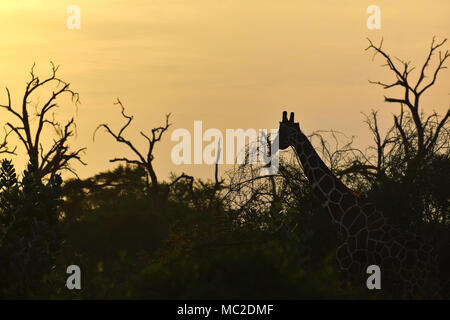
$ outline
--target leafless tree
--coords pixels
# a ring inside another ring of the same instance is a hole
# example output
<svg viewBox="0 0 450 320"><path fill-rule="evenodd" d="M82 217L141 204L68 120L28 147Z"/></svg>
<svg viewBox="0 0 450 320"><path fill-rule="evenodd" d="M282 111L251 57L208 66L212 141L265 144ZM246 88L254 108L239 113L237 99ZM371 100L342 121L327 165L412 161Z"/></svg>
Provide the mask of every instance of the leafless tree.
<svg viewBox="0 0 450 320"><path fill-rule="evenodd" d="M261 175L261 169L271 166L271 163L252 163L250 154L259 154L260 151L267 153L267 157L271 155L271 145L270 136L266 136L257 141L247 144L245 150L244 162L240 164L236 163L233 168L226 173L225 184L220 196L225 206L233 213L232 217L233 221L236 226L251 226L257 229L263 229L267 228L273 219L277 219L282 211L288 206L292 205L293 197L289 189L288 179L298 179L300 175L297 166L295 170L287 170L289 159L279 158L279 170L277 174L269 175ZM292 176L286 177L291 174Z"/></svg>
<svg viewBox="0 0 450 320"><path fill-rule="evenodd" d="M192 180L193 178L183 173L179 176L174 178L172 182L166 185L164 189L159 181L155 170L153 164L155 147L158 142L160 142L164 134L170 126L169 119L171 114L166 114L165 123L161 126L151 129L150 135L140 131L141 136L144 137L148 144L146 152L140 152L133 142L125 137L124 133L131 123L134 117L125 113L125 108L119 98L114 104L120 106L121 110L121 115L126 119L126 123L121 127L119 131L115 131L107 124L100 124L94 132L94 140L97 131L102 128L119 143L125 144L132 152L135 156L135 159L124 157L116 157L110 160L110 162L123 162L127 164L135 165L144 169L147 174L147 184L151 192L152 198L162 205L167 198L169 193L169 189L181 179L185 179Z"/></svg>
<svg viewBox="0 0 450 320"><path fill-rule="evenodd" d="M431 80L427 83L425 73L436 51L446 42L437 43L433 40L429 53L416 82L412 85L409 76L411 71L410 64L400 61L400 66L396 65L388 54L379 46L374 46L371 41L368 49L372 49L386 60L386 64L396 77L396 81L391 84L371 81L386 88L401 87L404 91L404 97L386 97L387 103L400 103L400 111L394 115L392 124L383 132L380 128L378 115L375 110L365 115L365 121L373 137L373 143L363 150L354 146L354 139L334 130L322 131L315 131L309 138L320 156L329 167L331 171L359 196L373 189L374 184L387 178L399 181L404 179L409 167L415 168L417 164L440 152L447 153L450 149L450 137L448 125L450 109L442 118L435 112L425 117L420 100L424 92L434 85L440 70L444 69L449 52L439 53L439 58ZM246 224L254 220L259 228L265 225L278 226L289 225L289 221L283 219L283 212L289 212L289 208L308 208L309 195L304 193L310 190L308 181L292 153L281 152L280 157L278 174L273 176L259 176L260 165L247 163L238 165L228 173L226 190L224 198L226 205L237 213L237 222L241 221Z"/></svg>
<svg viewBox="0 0 450 320"><path fill-rule="evenodd" d="M81 148L74 151L69 147L68 142L70 138L74 135L74 130L76 126L73 118L63 124L55 120L55 116L54 109L59 108L58 99L63 95L68 94L76 106L79 102L79 95L70 89L70 84L57 77L57 72L59 67L51 63L52 69L52 75L42 80L35 74L33 65L30 72L31 79L26 84L25 92L19 106L15 106L12 101L10 91L6 88L8 103L0 105L0 107L5 109L17 122L6 122L7 134L14 133L25 148L31 164L34 169L40 178L43 178L61 171L66 170L76 174L70 165L73 159L85 165L81 159L81 155L85 148ZM57 137L53 141L50 147L44 148L42 140L47 128L52 128ZM36 96L38 92L49 90L53 85L52 94L41 103L38 96L34 101L32 96ZM30 108L30 104L34 104L34 113ZM37 120L37 126L33 126L34 120Z"/></svg>
<svg viewBox="0 0 450 320"><path fill-rule="evenodd" d="M444 52L440 50L448 39L436 43L434 36L425 61L421 67L420 72L416 81L411 80L410 76L415 67L412 66L410 61L406 61L396 58L397 65L391 56L382 49L383 39L377 47L369 38L369 46L365 49L374 51L374 58L378 53L386 62L383 66L387 67L393 73L395 80L390 83L378 81L369 81L386 89L399 88L403 91L402 97L392 97L385 96L385 101L389 103L397 103L401 105L401 110L400 115L394 115L394 123L395 127L402 139L403 148L408 155L411 153L411 158L422 159L443 146L438 144L441 139L442 130L449 131L445 128L450 116L450 107L442 118L435 112L425 118L420 101L423 94L436 83L437 78L440 71L447 68L445 64L450 55L448 49ZM404 127L409 118L413 121L415 128L415 137L411 140ZM424 80L427 78L426 72L436 54L438 59L429 81ZM372 129L377 136L379 132L376 122L376 113L371 121ZM403 105L408 108L410 114L404 114ZM381 153L382 146L381 141L377 141ZM448 132L445 133L448 138Z"/></svg>

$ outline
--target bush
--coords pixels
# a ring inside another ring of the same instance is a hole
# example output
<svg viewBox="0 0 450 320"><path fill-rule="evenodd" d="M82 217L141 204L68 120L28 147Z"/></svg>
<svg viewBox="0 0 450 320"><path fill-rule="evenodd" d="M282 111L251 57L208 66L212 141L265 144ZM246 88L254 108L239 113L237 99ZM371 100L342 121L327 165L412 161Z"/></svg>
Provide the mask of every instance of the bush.
<svg viewBox="0 0 450 320"><path fill-rule="evenodd" d="M55 260L61 244L59 213L58 209L61 202L61 178L58 174L53 176L45 183L41 182L30 164L24 173L22 181L18 180L14 167L10 160L2 160L0 171L0 281L0 296L11 298L31 298L47 294L50 289L49 274L54 266Z"/></svg>

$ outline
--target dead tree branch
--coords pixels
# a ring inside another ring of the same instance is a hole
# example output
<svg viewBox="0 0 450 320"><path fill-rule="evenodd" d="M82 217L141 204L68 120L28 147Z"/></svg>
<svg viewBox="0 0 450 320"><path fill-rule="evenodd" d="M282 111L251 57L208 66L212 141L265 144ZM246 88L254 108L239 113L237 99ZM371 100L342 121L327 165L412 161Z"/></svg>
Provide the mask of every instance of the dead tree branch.
<svg viewBox="0 0 450 320"><path fill-rule="evenodd" d="M9 130L7 134L14 133L25 148L31 164L41 178L54 174L60 171L66 170L76 174L70 164L74 160L79 162L85 164L81 159L81 155L86 148L80 148L72 152L68 145L68 139L74 135L75 122L73 118L63 125L56 121L53 113L51 119L49 116L50 112L59 107L58 100L63 95L68 94L76 106L79 104L79 94L70 89L70 84L64 81L56 75L59 67L51 62L51 75L43 80L42 80L35 74L34 69L35 65L32 66L30 73L31 78L27 83L20 107L15 107L12 102L10 91L6 88L7 96L8 100L7 104L0 104L0 108L5 109L17 121L13 122L7 122L6 126ZM32 96L52 85L54 85L51 95L42 103L35 103L35 114L30 114L29 106L32 102ZM53 143L46 152L41 141L46 127L52 128L58 137L52 141ZM37 126L33 128L32 123L37 118Z"/></svg>
<svg viewBox="0 0 450 320"><path fill-rule="evenodd" d="M369 38L369 46L365 49L374 51L374 57L378 54L382 56L386 63L385 66L394 73L395 81L388 83L377 81L369 81L370 83L378 85L386 89L390 89L398 86L403 89L403 93L402 97L391 97L385 96L385 101L389 103L399 103L403 108L403 105L407 106L414 122L417 134L417 152L415 156L421 159L431 152L434 147L442 128L446 123L449 117L450 108L435 129L430 130L429 126L430 122L422 119L422 111L420 108L420 99L423 93L436 83L437 77L440 71L447 68L445 64L450 55L448 49L444 52L439 49L446 43L447 39L437 42L433 36L431 45L416 82L410 80L409 75L415 68L411 67L411 63L398 59L399 65L395 63L389 54L382 49L383 39L377 47ZM425 80L427 77L426 72L437 52L437 64L432 72L431 80L426 84ZM409 143L405 138L404 130L401 127L401 121L394 116L395 126L402 136L404 143ZM404 147L407 152L411 150L410 146L406 145ZM427 132L432 134L431 138L426 136Z"/></svg>
<svg viewBox="0 0 450 320"><path fill-rule="evenodd" d="M147 184L154 196L158 198L167 199L170 188L182 179L191 180L192 182L194 178L183 173L167 185L167 189L163 191L160 184L153 164L155 147L158 142L160 142L164 134L168 130L171 125L169 121L171 114L166 114L165 119L165 123L161 126L151 129L150 134L147 134L140 130L141 135L147 142L146 152L141 152L130 139L125 137L125 131L130 125L133 119L133 115L126 115L125 108L119 98L114 104L120 106L122 116L126 121L124 125L117 131L115 131L107 124L101 124L94 130L93 138L95 141L95 136L98 130L102 127L117 142L126 145L131 150L135 157L136 158L120 157L116 157L108 161L113 162L124 162L127 164L135 165L144 169L147 175Z"/></svg>

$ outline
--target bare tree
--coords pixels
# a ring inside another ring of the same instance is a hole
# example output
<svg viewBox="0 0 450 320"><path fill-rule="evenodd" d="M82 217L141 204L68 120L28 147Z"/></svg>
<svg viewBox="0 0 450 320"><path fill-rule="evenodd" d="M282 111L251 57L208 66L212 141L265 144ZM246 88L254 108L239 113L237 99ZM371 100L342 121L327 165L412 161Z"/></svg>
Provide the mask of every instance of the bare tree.
<svg viewBox="0 0 450 320"><path fill-rule="evenodd" d="M31 79L27 82L23 97L19 107L14 106L11 97L10 90L6 88L7 96L8 100L7 104L1 104L0 107L5 109L18 122L14 123L8 121L5 126L9 129L7 136L13 132L25 148L31 164L34 169L40 178L55 174L60 171L67 170L77 175L70 165L73 159L81 163L85 164L81 159L81 153L86 149L83 148L72 151L68 144L68 139L74 135L75 123L73 118L63 124L59 123L55 118L54 109L59 107L58 98L64 94L68 94L76 106L79 102L79 95L70 89L70 84L57 77L57 72L59 67L51 63L52 68L52 72L51 76L42 80L35 74L33 65L30 72ZM32 96L50 87L54 86L51 96L41 103L37 97L34 101L34 113L30 109L30 105L33 103ZM46 128L52 128L57 135L50 147L44 148L42 140ZM34 120L37 120L37 126L33 126Z"/></svg>
<svg viewBox="0 0 450 320"><path fill-rule="evenodd" d="M381 54L386 61L386 65L395 75L396 81L391 84L370 81L388 89L396 87L404 90L404 97L386 97L387 102L400 104L400 111L394 115L392 124L383 132L381 128L376 110L365 115L365 121L373 137L373 143L366 148L360 149L354 146L353 139L337 131L315 131L309 138L320 156L334 174L340 178L360 198L385 181L396 182L410 181L423 172L408 169L419 168L416 164L420 162L422 168L431 160L440 159L439 153L448 154L450 150L450 134L448 124L450 109L442 118L435 112L425 117L419 98L435 83L440 70L445 69L445 63L449 56L448 52L440 53L438 61L431 80L427 82L425 74L432 58L445 41L436 44L434 38L430 51L417 81L412 85L409 76L411 71L409 62L405 63L400 60L401 66L396 66L388 54L382 50L382 46L375 47L371 41L368 49L374 49L376 54ZM248 225L254 220L258 228L272 226L276 232L283 226L290 226L289 215L284 214L290 208L305 208L303 212L307 212L311 200L307 193L310 189L306 177L296 161L282 153L280 157L278 175L270 176L259 176L259 166L246 163L237 166L229 172L224 200L226 204L237 215L235 221ZM442 203L430 198L422 202L430 204L426 211L416 210L420 217L433 214L438 221L444 221L445 211L440 210ZM433 197L428 190L424 197Z"/></svg>
<svg viewBox="0 0 450 320"><path fill-rule="evenodd" d="M169 119L171 114L166 114L164 125L151 129L151 134L149 135L140 130L140 134L144 137L148 144L146 153L139 151L132 141L128 139L124 136L124 132L129 127L134 117L125 113L125 108L120 100L118 99L114 104L120 106L121 110L121 115L126 119L126 123L122 126L120 130L115 132L108 124L100 124L94 132L94 140L97 131L101 128L104 128L108 134L114 138L118 142L126 145L133 153L137 157L134 159L123 157L117 157L109 160L112 162L123 162L143 168L147 174L147 184L154 200L161 204L167 199L170 188L180 180L183 179L193 180L193 178L183 173L179 176L174 178L173 182L166 186L165 190L162 190L162 186L158 179L156 172L153 165L155 145L160 142L164 134L170 126Z"/></svg>
<svg viewBox="0 0 450 320"><path fill-rule="evenodd" d="M439 50L446 42L447 38L440 42L436 42L434 36L426 59L415 82L410 79L410 74L416 68L411 66L411 61L407 62L397 58L398 63L396 65L390 55L382 49L383 39L377 47L368 38L369 46L365 49L374 51L374 58L378 53L382 56L386 63L383 65L393 72L395 79L392 83L388 83L377 81L371 81L369 82L381 86L385 89L390 89L396 87L402 88L403 93L401 97L391 97L385 96L385 101L389 103L397 103L401 105L401 112L399 116L394 115L394 122L395 126L402 138L403 146L407 153L414 152L413 158L421 159L436 151L441 132L444 128L450 117L450 107L441 119L435 112L425 118L421 108L420 99L425 92L436 83L437 77L440 71L447 68L445 64L450 55L448 49L444 52ZM416 148L410 143L414 142L408 138L403 125L407 117L403 111L403 106L407 107L411 118L414 124L416 133L415 141L416 143ZM426 71L430 66L433 57L438 52L438 59L430 80L426 81L427 76ZM378 127L373 127L374 134L378 134ZM370 123L376 126L376 114L373 122Z"/></svg>

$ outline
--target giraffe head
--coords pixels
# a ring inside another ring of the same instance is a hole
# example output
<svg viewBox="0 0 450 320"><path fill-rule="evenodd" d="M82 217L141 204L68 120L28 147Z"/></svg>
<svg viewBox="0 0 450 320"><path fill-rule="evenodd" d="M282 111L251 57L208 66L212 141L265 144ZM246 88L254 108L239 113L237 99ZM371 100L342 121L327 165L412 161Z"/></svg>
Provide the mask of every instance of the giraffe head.
<svg viewBox="0 0 450 320"><path fill-rule="evenodd" d="M279 131L279 149L283 150L291 146L290 138L289 137L294 134L300 130L298 122L294 122L294 114L295 113L291 112L289 120L288 121L287 115L287 111L284 111L282 121L280 122Z"/></svg>

